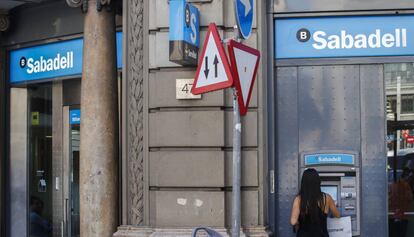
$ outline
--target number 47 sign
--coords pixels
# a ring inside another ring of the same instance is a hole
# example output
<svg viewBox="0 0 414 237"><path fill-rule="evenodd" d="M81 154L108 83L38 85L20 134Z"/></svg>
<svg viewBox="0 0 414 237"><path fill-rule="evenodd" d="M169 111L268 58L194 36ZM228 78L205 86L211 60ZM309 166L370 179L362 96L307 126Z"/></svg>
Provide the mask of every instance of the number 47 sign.
<svg viewBox="0 0 414 237"><path fill-rule="evenodd" d="M176 99L180 100L197 99L201 99L201 94L199 95L195 95L191 93L191 89L193 85L194 79L176 79Z"/></svg>

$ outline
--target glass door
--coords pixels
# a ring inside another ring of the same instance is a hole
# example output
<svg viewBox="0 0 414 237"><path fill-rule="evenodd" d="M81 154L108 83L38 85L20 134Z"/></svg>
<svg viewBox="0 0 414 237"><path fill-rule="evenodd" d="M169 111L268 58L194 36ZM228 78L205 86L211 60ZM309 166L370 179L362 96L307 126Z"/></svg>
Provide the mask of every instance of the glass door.
<svg viewBox="0 0 414 237"><path fill-rule="evenodd" d="M413 199L414 195L414 63L399 63L395 64L385 64L384 68L387 103L387 143L388 153L387 157L388 177L388 199L389 237L403 237L414 236L414 203Z"/></svg>
<svg viewBox="0 0 414 237"><path fill-rule="evenodd" d="M48 237L53 236L53 222L54 218L53 211L53 181L54 173L52 147L52 89L51 84L41 84L28 87L28 155L29 170L28 173L28 189L29 193L28 198L29 208L28 212L29 226L29 236L35 236Z"/></svg>

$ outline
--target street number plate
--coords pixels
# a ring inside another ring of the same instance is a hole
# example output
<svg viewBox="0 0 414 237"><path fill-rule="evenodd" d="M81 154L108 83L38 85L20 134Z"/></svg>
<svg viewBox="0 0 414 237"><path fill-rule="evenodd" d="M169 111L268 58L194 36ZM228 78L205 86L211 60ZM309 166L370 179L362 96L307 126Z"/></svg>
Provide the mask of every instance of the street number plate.
<svg viewBox="0 0 414 237"><path fill-rule="evenodd" d="M199 95L193 95L191 92L192 87L194 82L194 79L176 79L176 99L180 100L191 99L201 99L201 94Z"/></svg>

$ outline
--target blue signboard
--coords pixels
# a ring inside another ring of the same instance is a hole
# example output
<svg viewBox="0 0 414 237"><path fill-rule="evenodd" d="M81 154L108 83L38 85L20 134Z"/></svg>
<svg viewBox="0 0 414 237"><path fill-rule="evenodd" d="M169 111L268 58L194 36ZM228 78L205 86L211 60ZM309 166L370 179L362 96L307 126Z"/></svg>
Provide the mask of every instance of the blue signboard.
<svg viewBox="0 0 414 237"><path fill-rule="evenodd" d="M199 11L196 7L184 0L169 0L169 13L170 11L169 20L170 24L169 33L169 57L170 61L183 65L197 65L198 61L198 52L200 41L200 16Z"/></svg>
<svg viewBox="0 0 414 237"><path fill-rule="evenodd" d="M252 29L253 20L254 6L254 1L252 0L235 0L235 9L236 19L241 35L244 39L246 39L250 36Z"/></svg>
<svg viewBox="0 0 414 237"><path fill-rule="evenodd" d="M182 65L188 66L192 65L194 66L198 64L198 51L200 43L200 12L196 7L190 4L185 0L170 0L170 27L169 32L170 50L170 61Z"/></svg>
<svg viewBox="0 0 414 237"><path fill-rule="evenodd" d="M70 124L73 125L80 124L81 117L81 113L80 109L74 109L70 110Z"/></svg>
<svg viewBox="0 0 414 237"><path fill-rule="evenodd" d="M78 75L82 73L83 40L82 38L76 39L37 46L10 51L10 83L20 83L29 81L51 79L62 77ZM122 32L117 32L116 37L117 49L117 67L122 68Z"/></svg>
<svg viewBox="0 0 414 237"><path fill-rule="evenodd" d="M276 19L274 24L275 28L275 59L305 58L348 57L394 56L414 55L414 15L396 15L392 16L357 16L335 17L301 18Z"/></svg>
<svg viewBox="0 0 414 237"><path fill-rule="evenodd" d="M354 165L355 163L355 159L354 155L350 154L339 154L334 153L332 154L311 154L305 155L305 166L314 165Z"/></svg>

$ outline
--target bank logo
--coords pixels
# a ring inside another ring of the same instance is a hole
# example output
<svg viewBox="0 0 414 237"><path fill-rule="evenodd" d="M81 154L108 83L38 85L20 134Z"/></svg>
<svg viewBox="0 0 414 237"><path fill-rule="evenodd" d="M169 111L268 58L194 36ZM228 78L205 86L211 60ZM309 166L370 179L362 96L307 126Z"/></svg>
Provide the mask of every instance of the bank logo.
<svg viewBox="0 0 414 237"><path fill-rule="evenodd" d="M188 28L190 25L190 20L191 14L189 5L187 4L185 8L185 23Z"/></svg>
<svg viewBox="0 0 414 237"><path fill-rule="evenodd" d="M312 39L312 47L317 50L321 50L328 49L332 50L337 49L360 49L393 48L407 48L407 28L397 28L390 32L385 32L381 29L377 29L367 34L362 33L354 34L350 33L345 30L341 30L338 34L329 34L322 30L316 30L313 34L307 29L303 28L297 31L296 35L298 42L304 43Z"/></svg>
<svg viewBox="0 0 414 237"><path fill-rule="evenodd" d="M74 52L73 51L69 51L64 55L59 54L61 53L56 54L56 56L52 58L46 58L42 56L39 57L41 58L36 59L31 57L27 59L25 57L21 57L19 62L20 68L25 69L28 74L34 74L44 72L49 72L64 69L70 69L74 67L73 56Z"/></svg>
<svg viewBox="0 0 414 237"><path fill-rule="evenodd" d="M299 41L302 42L306 42L310 39L311 35L309 30L304 28L303 28L298 31L296 36Z"/></svg>
<svg viewBox="0 0 414 237"><path fill-rule="evenodd" d="M20 59L20 63L19 64L21 68L24 68L26 65L27 61L25 57L23 57Z"/></svg>

